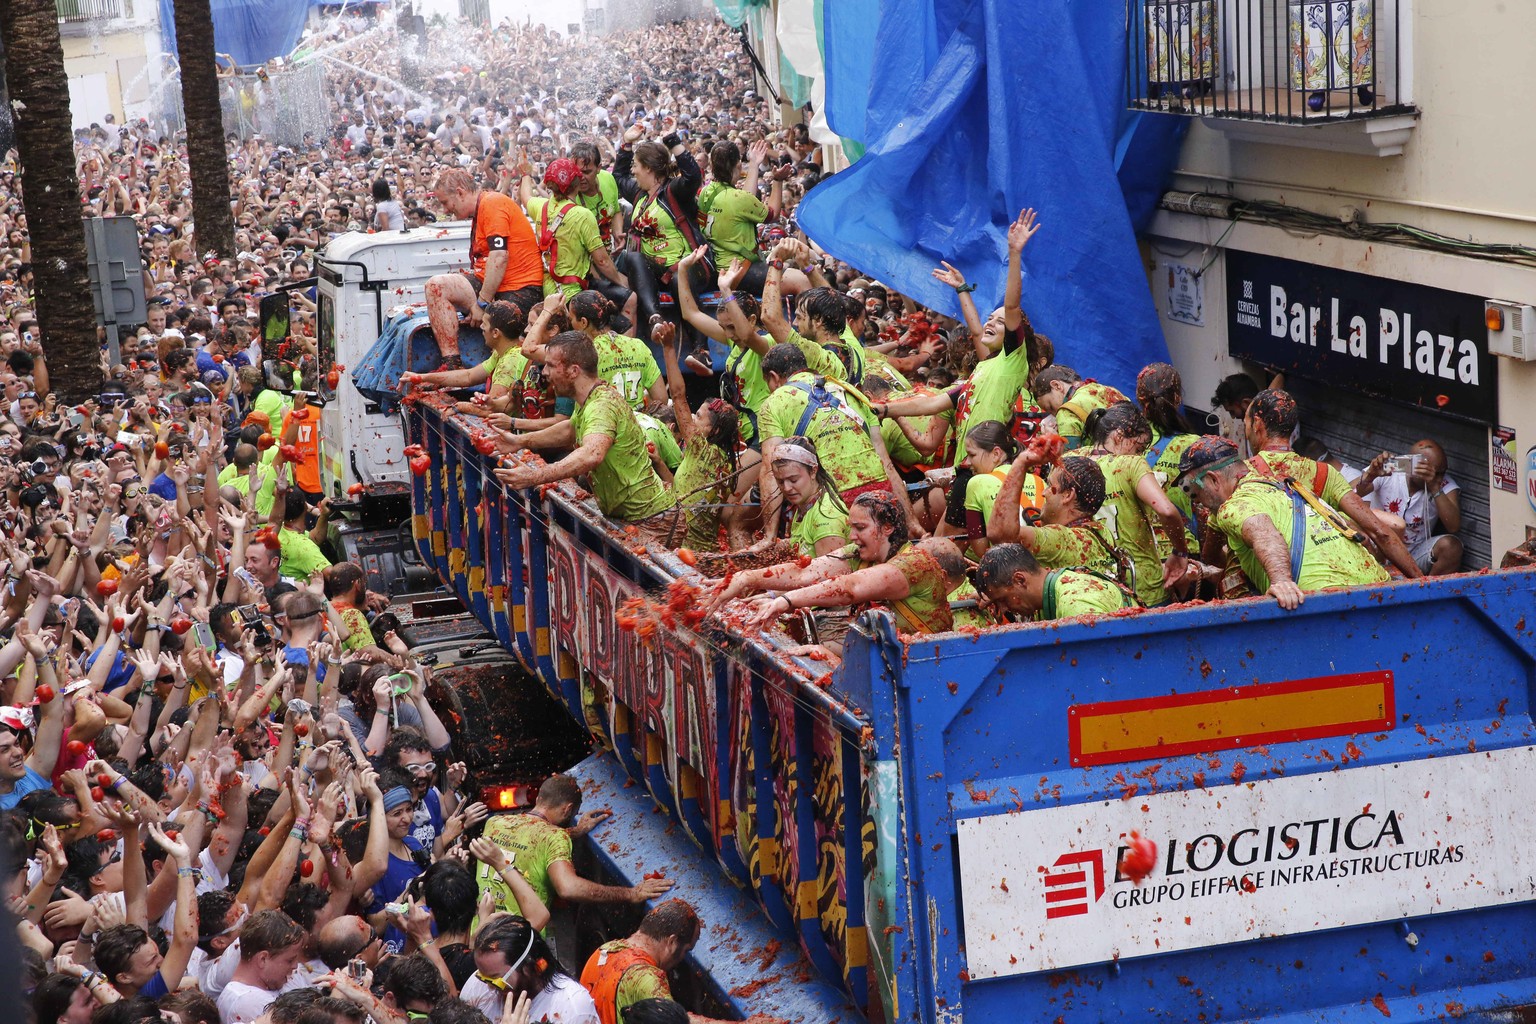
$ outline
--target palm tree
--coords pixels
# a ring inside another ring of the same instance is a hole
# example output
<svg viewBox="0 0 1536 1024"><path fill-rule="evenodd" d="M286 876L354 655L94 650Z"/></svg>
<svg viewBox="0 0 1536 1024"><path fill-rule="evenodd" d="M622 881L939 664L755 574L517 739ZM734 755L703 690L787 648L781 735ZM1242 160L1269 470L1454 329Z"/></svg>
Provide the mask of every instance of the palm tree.
<svg viewBox="0 0 1536 1024"><path fill-rule="evenodd" d="M196 242L201 256L209 252L232 260L236 255L227 154L215 62L214 34L209 0L174 0L174 19L186 129Z"/></svg>
<svg viewBox="0 0 1536 1024"><path fill-rule="evenodd" d="M89 287L87 255L75 161L68 86L54 0L3 0L0 4L0 36L3 40L16 142L20 158L23 205L30 231L35 277L34 298L51 384L64 405L79 402L98 393L102 379L101 352Z"/></svg>

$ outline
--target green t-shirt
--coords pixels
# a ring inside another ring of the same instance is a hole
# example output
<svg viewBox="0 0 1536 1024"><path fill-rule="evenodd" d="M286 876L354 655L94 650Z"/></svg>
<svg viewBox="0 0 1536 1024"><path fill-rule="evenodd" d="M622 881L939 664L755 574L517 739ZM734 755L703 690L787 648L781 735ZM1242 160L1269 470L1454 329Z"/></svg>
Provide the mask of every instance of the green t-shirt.
<svg viewBox="0 0 1536 1024"><path fill-rule="evenodd" d="M1300 578L1294 581L1302 591L1382 583L1390 577L1364 547L1341 534L1307 505L1303 524L1306 536ZM1272 522L1286 544L1288 561L1294 517L1293 503L1284 488L1251 474L1244 478L1211 519L1211 523L1225 535L1244 572L1259 592L1268 591L1269 578L1251 547L1242 537L1242 525L1253 516L1264 516Z"/></svg>
<svg viewBox="0 0 1536 1024"><path fill-rule="evenodd" d="M761 370L761 356L754 350L733 344L731 352L727 359L725 373L734 377L735 395L731 395L731 385L722 380L722 395L740 410L750 411L754 417L742 416L738 418L742 440L750 445L756 439L757 433L753 425L753 419L770 392Z"/></svg>
<svg viewBox="0 0 1536 1024"><path fill-rule="evenodd" d="M598 383L584 401L576 405L571 419L576 446L580 446L593 434L603 434L614 440L603 460L590 474L599 507L604 514L621 521L637 521L647 519L671 507L676 500L654 471L646 447L646 440L632 410L618 390L605 383Z"/></svg>
<svg viewBox="0 0 1536 1024"><path fill-rule="evenodd" d="M1162 563L1158 556L1152 526L1155 518L1136 493L1138 483L1152 472L1142 455L1117 455L1101 454L1088 456L1102 468L1106 484L1106 499L1096 518L1106 526L1117 547L1130 559L1134 570L1134 588L1139 599L1149 608L1164 602L1166 594L1162 581Z"/></svg>
<svg viewBox="0 0 1536 1024"><path fill-rule="evenodd" d="M572 202L568 211L566 200L555 205L555 200L543 197L531 197L527 206L527 215L533 226L536 238L542 238L545 225L541 222L547 208L550 224L560 220L554 234L554 251L557 258L551 268L547 262L542 291L546 297L562 290L568 298L586 288L585 281L592 270L590 253L605 246L595 215L583 206ZM560 284L556 277L574 277L582 280Z"/></svg>
<svg viewBox="0 0 1536 1024"><path fill-rule="evenodd" d="M673 491L686 508L686 545L696 551L714 551L719 549L719 526L723 509L715 507L729 500L736 482L732 480L710 487L711 483L731 473L731 459L724 450L703 436L695 436L680 455L680 464L675 468Z"/></svg>
<svg viewBox="0 0 1536 1024"><path fill-rule="evenodd" d="M636 412L635 416L646 436L647 441L655 446L658 454L669 469L675 473L683 459L683 453L670 429L667 425L643 412Z"/></svg>
<svg viewBox="0 0 1536 1024"><path fill-rule="evenodd" d="M816 557L816 546L819 541L831 537L839 538L846 546L848 539L848 511L832 496L823 492L805 512L796 515L789 528L789 538L803 556Z"/></svg>
<svg viewBox="0 0 1536 1024"><path fill-rule="evenodd" d="M321 552L318 546L305 534L282 527L278 535L281 548L280 574L296 579L306 580L315 573L328 567L332 564Z"/></svg>
<svg viewBox="0 0 1536 1024"><path fill-rule="evenodd" d="M1111 542L1100 523L1089 526L1043 525L1032 530L1027 546L1041 564L1050 569L1085 567L1112 577L1118 577L1118 568L1113 554L1108 546Z"/></svg>
<svg viewBox="0 0 1536 1024"><path fill-rule="evenodd" d="M954 465L958 468L965 457L965 437L972 424L990 420L1009 425L1013 416L1015 399L1025 391L1027 406L1034 402L1027 392L1029 373L1027 348L1021 341L1012 352L1001 351L977 365L965 387L956 418L956 450Z"/></svg>
<svg viewBox="0 0 1536 1024"><path fill-rule="evenodd" d="M339 609L349 632L348 636L343 645L344 651L354 651L374 644L375 640L365 613L360 609L353 607Z"/></svg>
<svg viewBox="0 0 1536 1024"><path fill-rule="evenodd" d="M975 474L966 484L964 508L968 511L980 512L984 523L989 519L1004 478L995 472ZM1008 468L1006 464L998 468L1006 474Z"/></svg>
<svg viewBox="0 0 1536 1024"><path fill-rule="evenodd" d="M284 417L291 407L291 400L281 393L267 387L257 397L253 405L253 411L263 412L267 415L272 426L271 431L275 435L280 428Z"/></svg>
<svg viewBox="0 0 1536 1024"><path fill-rule="evenodd" d="M676 224L664 203L652 200L648 194L641 193L637 198L632 215L632 228L639 238L640 251L655 264L664 267L671 267L691 251L686 238Z"/></svg>
<svg viewBox="0 0 1536 1024"><path fill-rule="evenodd" d="M1319 464L1292 451L1266 451L1254 456L1250 463L1258 471L1268 468L1268 475L1279 481L1289 477L1310 490L1315 486ZM1343 501L1353 492L1353 488L1335 467L1327 466L1323 489L1316 495L1335 509L1341 508Z"/></svg>
<svg viewBox="0 0 1536 1024"><path fill-rule="evenodd" d="M1199 438L1196 434L1180 434L1170 438L1151 466L1166 494L1185 520L1186 550L1198 550L1198 539L1190 526L1194 521L1193 506L1188 495L1174 483L1179 474L1178 465L1182 454ZM1166 559L1174 549L1160 521L1153 525L1159 557ZM1154 449L1162 439L1154 427L1153 440Z"/></svg>
<svg viewBox="0 0 1536 1024"><path fill-rule="evenodd" d="M661 370L648 346L639 339L620 334L609 332L594 338L598 359L597 376L617 388L631 407L638 410L644 406L648 390L660 379Z"/></svg>
<svg viewBox="0 0 1536 1024"><path fill-rule="evenodd" d="M808 371L812 374L822 376L831 380L846 381L850 380L848 368L839 356L816 341L807 338L791 328L788 343L795 345L806 358Z"/></svg>
<svg viewBox="0 0 1536 1024"><path fill-rule="evenodd" d="M483 835L507 852L518 871L546 905L551 905L554 892L549 876L549 868L553 863L572 860L572 842L566 830L530 813L494 815L485 823ZM498 910L517 914L521 912L510 889L497 873L482 863L477 863L476 876L480 892L494 892Z"/></svg>
<svg viewBox="0 0 1536 1024"><path fill-rule="evenodd" d="M841 492L885 479L885 472L871 437L878 425L865 404L836 381L828 380L823 383L829 393L840 399L842 408L825 406L817 410L803 431L815 444L822 464ZM759 431L764 440L780 440L794 435L810 400L809 394L796 384L815 385L812 373L802 372L791 376L791 381L771 394L759 409Z"/></svg>
<svg viewBox="0 0 1536 1024"><path fill-rule="evenodd" d="M277 472L271 467L278 450L276 445L260 454L257 471L259 486L254 502L255 509L262 518L268 517L275 500ZM218 478L219 487L230 486L242 494L249 493L250 481L247 473L240 470L232 463L221 469Z"/></svg>
<svg viewBox="0 0 1536 1024"><path fill-rule="evenodd" d="M909 584L909 595L900 602L886 602L892 609L898 630L905 633L946 632L953 628L953 618L949 604L947 578L936 560L927 552L907 542L884 563L900 572ZM855 570L863 567L851 546L847 549L850 567Z"/></svg>
<svg viewBox="0 0 1536 1024"><path fill-rule="evenodd" d="M1124 396L1114 388L1092 381L1083 381L1076 388L1070 400L1055 412L1057 433L1066 440L1068 448L1075 448L1091 440L1084 437L1084 420L1094 409L1105 408L1125 400Z"/></svg>
<svg viewBox="0 0 1536 1024"><path fill-rule="evenodd" d="M700 190L698 198L699 209L706 218L705 232L720 258L720 266L727 266L732 258L741 258L744 262L753 263L761 260L757 248L757 226L765 221L769 214L768 208L754 195L718 182L712 182Z"/></svg>
<svg viewBox="0 0 1536 1024"><path fill-rule="evenodd" d="M585 209L592 213L598 226L601 238L606 246L612 247L612 235L622 216L622 206L616 179L611 172L602 169L598 174L598 193L594 195L575 195L571 197Z"/></svg>
<svg viewBox="0 0 1536 1024"><path fill-rule="evenodd" d="M1045 590L1045 605L1038 617L1042 620L1050 618L1058 619L1090 614L1101 614L1116 611L1129 606L1127 595L1109 581L1092 575L1065 570L1048 575ZM1049 616L1045 613L1051 610L1055 613Z"/></svg>

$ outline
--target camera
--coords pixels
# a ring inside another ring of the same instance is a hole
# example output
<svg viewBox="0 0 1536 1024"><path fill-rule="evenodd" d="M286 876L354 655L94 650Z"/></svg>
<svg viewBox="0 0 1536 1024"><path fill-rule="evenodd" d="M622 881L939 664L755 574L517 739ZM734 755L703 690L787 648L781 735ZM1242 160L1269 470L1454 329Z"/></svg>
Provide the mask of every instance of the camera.
<svg viewBox="0 0 1536 1024"><path fill-rule="evenodd" d="M50 490L45 484L31 484L21 491L19 497L20 503L27 508L35 510L49 503L50 499Z"/></svg>

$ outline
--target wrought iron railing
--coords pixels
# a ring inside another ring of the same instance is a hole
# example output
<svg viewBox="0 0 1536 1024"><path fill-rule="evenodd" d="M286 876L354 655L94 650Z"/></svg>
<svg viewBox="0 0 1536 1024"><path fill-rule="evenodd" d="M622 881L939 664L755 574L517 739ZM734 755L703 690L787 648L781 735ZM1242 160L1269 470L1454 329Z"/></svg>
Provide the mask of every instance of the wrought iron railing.
<svg viewBox="0 0 1536 1024"><path fill-rule="evenodd" d="M1406 0L1127 0L1128 34L1127 58L1129 101L1131 108L1197 116L1299 123L1313 123L1405 113L1413 109L1405 94L1407 56L1400 30Z"/></svg>
<svg viewBox="0 0 1536 1024"><path fill-rule="evenodd" d="M132 17L131 4L125 0L56 0L56 8L59 21L69 23L84 22Z"/></svg>

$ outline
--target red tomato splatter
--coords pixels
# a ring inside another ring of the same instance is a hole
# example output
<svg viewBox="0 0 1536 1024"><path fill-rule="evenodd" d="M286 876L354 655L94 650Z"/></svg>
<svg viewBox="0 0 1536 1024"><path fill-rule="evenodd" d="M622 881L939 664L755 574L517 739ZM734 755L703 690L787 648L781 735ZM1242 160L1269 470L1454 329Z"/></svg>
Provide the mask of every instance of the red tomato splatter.
<svg viewBox="0 0 1536 1024"><path fill-rule="evenodd" d="M1131 879L1138 886L1155 868L1157 852L1154 842L1132 830L1128 847L1121 857L1120 869L1122 874Z"/></svg>

